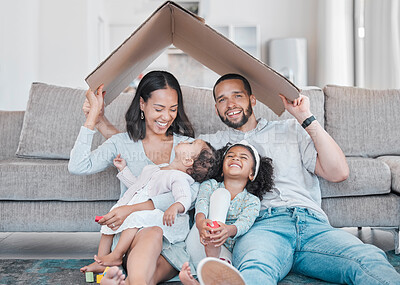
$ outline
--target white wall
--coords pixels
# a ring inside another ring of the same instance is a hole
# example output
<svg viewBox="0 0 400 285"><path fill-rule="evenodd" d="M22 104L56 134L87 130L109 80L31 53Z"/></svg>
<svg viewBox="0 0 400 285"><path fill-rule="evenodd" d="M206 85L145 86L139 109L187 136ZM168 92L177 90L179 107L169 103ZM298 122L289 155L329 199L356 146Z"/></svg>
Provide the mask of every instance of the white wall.
<svg viewBox="0 0 400 285"><path fill-rule="evenodd" d="M108 53L107 20L104 14L102 2L95 0L17 0L13 1L1 0L0 19L1 23L0 28L0 110L25 110L28 99L31 83L36 81L63 86L82 88L87 89L84 79ZM101 18L104 23L104 33L99 33Z"/></svg>
<svg viewBox="0 0 400 285"><path fill-rule="evenodd" d="M39 0L16 0L12 1L0 0L0 99L0 110L25 110L31 82L36 81L38 73L38 60L37 56L38 50L38 22Z"/></svg>

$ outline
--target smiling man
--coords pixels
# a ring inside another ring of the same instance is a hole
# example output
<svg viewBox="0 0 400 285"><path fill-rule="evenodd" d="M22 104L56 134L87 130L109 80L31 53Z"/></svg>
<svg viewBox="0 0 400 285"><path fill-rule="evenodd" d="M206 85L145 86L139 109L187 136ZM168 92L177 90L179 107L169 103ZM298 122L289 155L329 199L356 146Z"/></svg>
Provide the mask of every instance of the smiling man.
<svg viewBox="0 0 400 285"><path fill-rule="evenodd" d="M263 196L260 215L253 226L246 234L237 239L233 252L233 265L238 269L246 284L276 284L286 276L290 270L312 277L335 283L360 284L399 284L400 276L387 260L384 252L376 247L362 243L358 238L343 230L334 228L329 223L328 218L321 208L321 193L317 176L332 182L339 182L348 178L349 170L344 154L338 145L322 127L312 114L308 97L302 95L291 103L281 96L286 109L295 119L280 121L268 121L262 118L256 119L253 109L256 103L256 99L247 80L239 74L228 74L221 77L214 86L215 109L222 121L231 128L212 135L199 136L218 148L229 142L236 143L244 139L256 147L260 155L273 158L275 188ZM224 284L225 280L237 280L231 284L243 284L236 271L226 263L218 274L207 272L207 268L215 271L215 266L201 266L199 275L208 277L208 284Z"/></svg>

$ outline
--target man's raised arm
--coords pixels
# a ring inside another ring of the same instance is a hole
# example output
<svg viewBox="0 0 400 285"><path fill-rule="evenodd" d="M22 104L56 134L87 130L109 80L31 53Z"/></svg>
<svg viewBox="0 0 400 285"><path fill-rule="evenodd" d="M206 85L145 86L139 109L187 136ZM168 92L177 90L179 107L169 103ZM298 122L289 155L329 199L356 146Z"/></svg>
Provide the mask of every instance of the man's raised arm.
<svg viewBox="0 0 400 285"><path fill-rule="evenodd" d="M315 174L322 177L327 180L333 182L340 182L347 179L349 172L349 168L344 154L340 147L326 131L322 127L317 120L312 120L312 114L310 110L310 105L308 97L300 94L300 97L289 103L285 97L281 95L280 96L284 104L287 111L294 116L299 123L303 126L313 141L318 155L315 170ZM306 119L310 119L307 122Z"/></svg>

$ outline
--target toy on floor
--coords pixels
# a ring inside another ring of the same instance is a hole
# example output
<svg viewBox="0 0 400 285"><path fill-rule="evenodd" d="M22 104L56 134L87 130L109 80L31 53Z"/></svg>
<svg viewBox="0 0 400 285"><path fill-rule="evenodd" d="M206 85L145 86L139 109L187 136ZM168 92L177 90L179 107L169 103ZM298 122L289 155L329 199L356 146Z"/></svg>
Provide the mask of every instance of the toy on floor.
<svg viewBox="0 0 400 285"><path fill-rule="evenodd" d="M96 277L96 283L100 283L102 279L106 274L106 273L110 267L106 267L103 273L102 274L98 274Z"/></svg>
<svg viewBox="0 0 400 285"><path fill-rule="evenodd" d="M94 277L93 272L85 272L85 276L86 280L87 283L91 283L94 282Z"/></svg>

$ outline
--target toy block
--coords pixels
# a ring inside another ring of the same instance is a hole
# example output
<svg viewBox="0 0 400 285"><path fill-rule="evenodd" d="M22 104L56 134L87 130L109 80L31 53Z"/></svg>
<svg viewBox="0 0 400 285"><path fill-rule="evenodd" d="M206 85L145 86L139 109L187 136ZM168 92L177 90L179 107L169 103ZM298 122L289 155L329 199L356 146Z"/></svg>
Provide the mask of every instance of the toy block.
<svg viewBox="0 0 400 285"><path fill-rule="evenodd" d="M104 217L102 216L95 216L95 222L97 222Z"/></svg>
<svg viewBox="0 0 400 285"><path fill-rule="evenodd" d="M102 274L100 274L96 276L96 283L100 283L102 278L103 278L104 275Z"/></svg>
<svg viewBox="0 0 400 285"><path fill-rule="evenodd" d="M209 224L207 225L214 229L217 228L219 228L220 227L217 221L213 221L213 224L211 225Z"/></svg>
<svg viewBox="0 0 400 285"><path fill-rule="evenodd" d="M85 276L86 280L87 283L91 283L94 282L94 277L93 272L85 272Z"/></svg>

